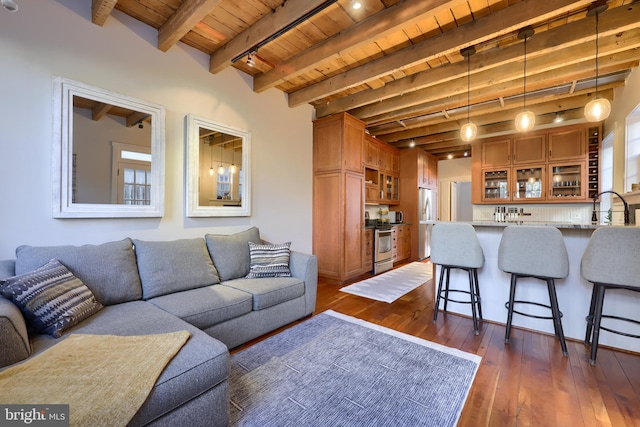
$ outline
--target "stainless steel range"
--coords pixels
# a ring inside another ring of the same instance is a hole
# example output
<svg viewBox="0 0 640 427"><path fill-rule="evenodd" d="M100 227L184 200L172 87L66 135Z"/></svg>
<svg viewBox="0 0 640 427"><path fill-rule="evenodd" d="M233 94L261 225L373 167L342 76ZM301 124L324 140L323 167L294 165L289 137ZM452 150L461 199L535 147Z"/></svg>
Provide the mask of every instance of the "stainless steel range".
<svg viewBox="0 0 640 427"><path fill-rule="evenodd" d="M374 274L378 274L382 272L387 271L393 268L392 234L392 226L377 225L375 229L374 238Z"/></svg>

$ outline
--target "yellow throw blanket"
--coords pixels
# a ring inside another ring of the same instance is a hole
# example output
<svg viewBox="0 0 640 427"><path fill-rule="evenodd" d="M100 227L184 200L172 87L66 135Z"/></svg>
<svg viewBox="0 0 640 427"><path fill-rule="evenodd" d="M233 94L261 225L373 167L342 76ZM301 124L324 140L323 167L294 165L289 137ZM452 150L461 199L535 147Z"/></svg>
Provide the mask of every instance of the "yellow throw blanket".
<svg viewBox="0 0 640 427"><path fill-rule="evenodd" d="M4 404L69 404L71 426L127 425L147 398L161 372L191 336L187 330L165 334L138 336L89 335L74 334L40 354L21 364L0 372L0 401Z"/></svg>

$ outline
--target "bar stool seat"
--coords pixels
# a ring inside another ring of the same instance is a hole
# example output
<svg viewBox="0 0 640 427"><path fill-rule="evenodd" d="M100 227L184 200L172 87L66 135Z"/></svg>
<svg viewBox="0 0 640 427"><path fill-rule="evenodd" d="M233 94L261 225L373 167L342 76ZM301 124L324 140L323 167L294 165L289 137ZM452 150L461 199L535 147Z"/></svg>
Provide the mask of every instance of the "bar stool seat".
<svg viewBox="0 0 640 427"><path fill-rule="evenodd" d="M443 309L446 313L448 301L471 305L471 309L475 335L479 334L478 320L482 320L482 313L479 286L478 285L477 269L484 265L484 255L474 228L469 223L437 222L432 231L430 262L441 266L433 321L436 323L441 300L445 300ZM449 289L450 269L460 269L468 272L469 282L469 291L458 289ZM469 300L457 300L450 297L449 292L469 294ZM446 275L445 289L443 289L443 280Z"/></svg>
<svg viewBox="0 0 640 427"><path fill-rule="evenodd" d="M536 226L512 225L504 229L498 252L498 267L503 271L511 274L509 301L504 304L508 311L505 339L505 343L509 343L513 317L513 313L536 318L553 320L555 336L560 340L563 356L568 354L561 321L562 314L559 308L554 280L568 277L569 267L568 256L563 236L557 228L548 226ZM515 300L517 280L526 277L538 279L546 282L549 296L549 305L535 301ZM515 310L516 304L528 304L546 308L551 310L551 316L536 315Z"/></svg>
<svg viewBox="0 0 640 427"><path fill-rule="evenodd" d="M591 344L590 363L595 365L596 361L600 331L604 330L616 334L634 338L640 338L640 336L607 327L601 325L602 319L611 319L640 325L640 319L634 319L608 314L603 314L605 291L609 289L617 289L636 292L640 292L640 262L638 258L640 251L640 227L601 227L594 231L585 250L581 260L581 274L584 279L593 283L593 287L589 312L586 318L587 324L585 340L585 345Z"/></svg>

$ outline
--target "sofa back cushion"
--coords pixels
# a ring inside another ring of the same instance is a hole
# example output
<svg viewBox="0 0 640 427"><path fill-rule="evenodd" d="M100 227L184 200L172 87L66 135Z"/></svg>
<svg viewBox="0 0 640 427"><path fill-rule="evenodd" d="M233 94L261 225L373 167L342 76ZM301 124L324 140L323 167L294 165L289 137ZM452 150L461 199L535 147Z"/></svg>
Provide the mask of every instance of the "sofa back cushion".
<svg viewBox="0 0 640 427"><path fill-rule="evenodd" d="M206 244L221 281L229 280L244 277L249 273L251 260L250 257L249 242L261 243L259 230L256 226L250 229L230 235L205 234Z"/></svg>
<svg viewBox="0 0 640 427"><path fill-rule="evenodd" d="M133 240L140 278L142 284L143 296L144 300L167 294L216 284L221 281L207 250L204 239L199 238L168 241L151 241Z"/></svg>
<svg viewBox="0 0 640 427"><path fill-rule="evenodd" d="M53 258L57 259L64 265L90 289L100 303L104 305L110 305L129 301L138 300L143 296L131 239L127 238L120 241L110 242L98 245L37 247L24 245L17 248L16 253L15 274L19 275L33 271L45 264Z"/></svg>

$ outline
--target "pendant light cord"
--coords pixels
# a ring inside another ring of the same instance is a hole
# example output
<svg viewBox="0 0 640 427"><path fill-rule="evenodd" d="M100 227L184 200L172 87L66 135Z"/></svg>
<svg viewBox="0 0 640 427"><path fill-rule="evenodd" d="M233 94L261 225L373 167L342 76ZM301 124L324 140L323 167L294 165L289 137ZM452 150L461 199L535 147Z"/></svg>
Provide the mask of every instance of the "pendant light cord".
<svg viewBox="0 0 640 427"><path fill-rule="evenodd" d="M595 61L596 65L595 69L596 73L595 86L595 97L597 100L598 96L598 80L599 72L598 68L599 46L598 39L600 38L598 37L599 31L598 32L599 25L599 12L596 12L596 54Z"/></svg>
<svg viewBox="0 0 640 427"><path fill-rule="evenodd" d="M472 55L467 55L467 61L468 69L467 78L468 82L467 101L467 121L469 124L470 120L470 56Z"/></svg>
<svg viewBox="0 0 640 427"><path fill-rule="evenodd" d="M526 75L527 77L526 70L526 63L527 45L527 38L528 38L525 34L524 41L524 73L523 94L523 111L526 111Z"/></svg>

